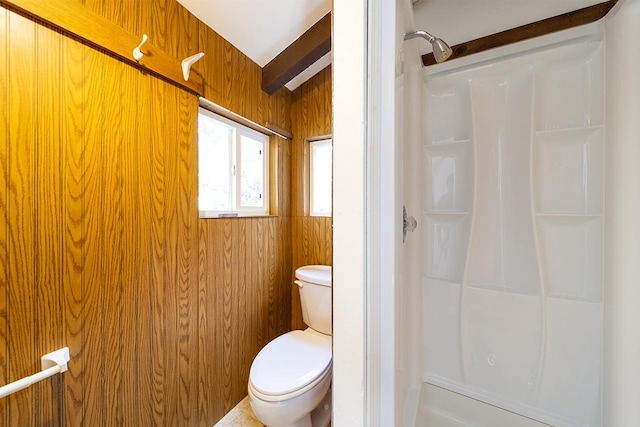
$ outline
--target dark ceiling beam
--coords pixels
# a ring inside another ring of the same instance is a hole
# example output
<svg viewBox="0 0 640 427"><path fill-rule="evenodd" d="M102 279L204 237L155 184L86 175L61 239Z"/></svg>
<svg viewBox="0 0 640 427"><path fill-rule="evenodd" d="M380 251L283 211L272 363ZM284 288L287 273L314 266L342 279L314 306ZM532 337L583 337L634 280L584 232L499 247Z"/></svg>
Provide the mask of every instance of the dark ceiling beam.
<svg viewBox="0 0 640 427"><path fill-rule="evenodd" d="M288 82L322 57L331 51L331 11L321 19L278 55L271 61L262 68L262 89L270 95L274 93Z"/></svg>
<svg viewBox="0 0 640 427"><path fill-rule="evenodd" d="M618 0L611 0L605 2L525 25L456 45L452 46L453 54L449 59L450 60L478 53L487 50L507 45L559 31L594 22L604 17L615 4ZM425 67L436 63L433 53L422 55L422 61Z"/></svg>

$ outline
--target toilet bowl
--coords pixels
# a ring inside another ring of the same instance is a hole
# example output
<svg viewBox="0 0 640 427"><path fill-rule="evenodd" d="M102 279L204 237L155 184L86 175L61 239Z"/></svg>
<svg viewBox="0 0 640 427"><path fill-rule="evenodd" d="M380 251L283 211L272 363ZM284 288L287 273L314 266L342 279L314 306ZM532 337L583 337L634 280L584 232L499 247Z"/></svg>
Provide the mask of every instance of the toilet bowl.
<svg viewBox="0 0 640 427"><path fill-rule="evenodd" d="M255 358L251 367L248 386L249 401L256 417L268 427L326 427L329 423L331 415L331 393L330 389L332 373L331 322L331 266L306 266L296 270L297 283L299 287L304 322L310 327L305 330L294 330L278 337L266 345Z"/></svg>
<svg viewBox="0 0 640 427"><path fill-rule="evenodd" d="M332 368L331 359L331 338L309 329L303 331L296 330L280 336L271 342L261 351L253 362L250 374L249 389L250 404L257 418L269 427L310 427L314 424L309 424L310 413L327 397L331 381ZM327 423L330 416L329 408L327 408Z"/></svg>

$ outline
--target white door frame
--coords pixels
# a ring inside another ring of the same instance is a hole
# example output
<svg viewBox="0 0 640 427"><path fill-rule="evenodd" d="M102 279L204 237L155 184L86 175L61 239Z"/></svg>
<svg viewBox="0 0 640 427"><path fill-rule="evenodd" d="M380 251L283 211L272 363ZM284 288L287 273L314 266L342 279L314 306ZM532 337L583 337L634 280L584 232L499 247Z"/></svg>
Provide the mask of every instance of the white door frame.
<svg viewBox="0 0 640 427"><path fill-rule="evenodd" d="M393 425L394 413L394 310L393 297L395 254L394 243L398 225L394 165L394 105L396 32L395 27L396 3L382 0L333 2L333 125L334 146L333 227L333 339L334 345L333 426L346 427Z"/></svg>

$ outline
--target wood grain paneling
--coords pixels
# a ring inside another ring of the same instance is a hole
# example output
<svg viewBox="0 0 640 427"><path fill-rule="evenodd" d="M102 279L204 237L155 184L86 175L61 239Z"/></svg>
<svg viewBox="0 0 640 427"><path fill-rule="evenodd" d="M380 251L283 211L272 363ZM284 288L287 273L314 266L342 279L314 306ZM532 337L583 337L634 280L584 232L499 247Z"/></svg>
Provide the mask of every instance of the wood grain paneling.
<svg viewBox="0 0 640 427"><path fill-rule="evenodd" d="M164 332L165 338L166 358L163 379L165 402L171 402L163 417L163 421L168 425L176 425L182 423L177 418L178 401L178 389L177 385L180 378L178 371L177 352L177 345L170 347L166 343L175 342L177 335L178 310L176 297L178 285L177 264L178 252L178 229L183 227L183 221L178 216L178 175L179 143L183 136L179 134L179 104L177 89L170 86L165 92L164 101L178 108L166 109L167 113L163 121L167 124L164 131L171 136L165 139L167 143L164 152L164 160L165 192L164 202L165 217L164 226L166 231L164 284L165 292L164 302L165 312Z"/></svg>
<svg viewBox="0 0 640 427"><path fill-rule="evenodd" d="M165 404L163 400L163 388L164 354L162 350L164 346L163 324L152 320L159 319L164 319L164 253L165 249L164 208L164 172L163 168L164 144L162 108L159 108L162 102L161 94L158 90L159 82L153 80L151 84L151 140L156 142L151 146L149 159L151 168L150 187L150 234L151 238L147 248L142 248L150 253L149 303L151 307L150 342L150 359L152 420L154 424L161 423Z"/></svg>
<svg viewBox="0 0 640 427"><path fill-rule="evenodd" d="M8 21L9 13L4 9L0 8L0 190L0 239L0 381L3 385L9 382L7 357L8 351L8 291L9 271L8 241L9 235L8 224L8 189L9 125L9 111L8 58ZM8 399L0 399L0 426L8 425Z"/></svg>
<svg viewBox="0 0 640 427"><path fill-rule="evenodd" d="M85 241L84 253L91 256L86 256L84 280L90 285L83 288L81 296L84 303L82 318L82 329L99 331L103 337L105 327L104 310L111 302L104 297L110 288L105 287L101 279L103 268L108 268L111 263L102 263L100 253L103 249L105 240L114 236L104 234L107 229L102 221L102 213L112 194L113 188L105 188L106 180L109 178L99 165L105 164L104 156L108 156L105 141L109 140L106 132L112 132L113 126L105 127L107 113L104 108L85 109L84 118L74 117L84 122L84 133L78 136L83 143L78 149L81 154L78 167L84 176L84 196L83 208L77 207L86 211L82 227L87 230L87 234L93 234L93 238ZM82 76L74 76L79 82L86 81L83 87L78 87L82 95L80 106L89 105L96 100L105 101L104 105L110 105L104 97L120 91L106 91L102 82L107 76L106 59L98 52L75 45L81 52L84 64ZM83 378L101 378L104 372L111 368L112 361L105 358L105 353L109 348L109 340L100 338L92 341L91 345L85 347L85 360L93 361L84 365ZM105 381L92 381L86 384L83 394L90 397L84 400L85 419L89 422L99 422L103 417L106 405L99 396L105 395ZM114 418L119 419L120 408L114 408ZM106 249L107 255L119 246L113 246ZM74 110L77 104L73 103L67 107L69 111ZM116 218L105 218L105 223L112 223ZM106 83L118 85L110 77ZM84 141L96 141L88 146ZM113 68L118 62L110 61ZM77 347L73 346L74 354Z"/></svg>
<svg viewBox="0 0 640 427"><path fill-rule="evenodd" d="M85 308L92 298L91 294L97 288L102 287L102 310L105 315L102 324L102 350L104 355L120 354L121 340L127 338L122 334L123 320L121 310L123 306L122 295L122 257L123 209L121 188L123 184L122 157L124 110L123 94L125 89L124 64L114 61L107 61L104 74L107 90L104 97L104 113L106 121L109 125L105 128L104 139L101 144L93 144L88 134L91 126L87 126L87 133L85 151L85 200L90 201L84 205L83 212L86 224L87 238L86 245ZM124 420L123 415L121 357L112 358L103 356L104 398L94 398L103 405L99 420L109 413L107 425L121 425ZM90 268L89 264L94 254L102 252L98 269ZM97 248L87 236L103 236ZM92 362L91 346L87 345L87 370ZM92 314L86 311L85 321L89 321ZM87 111L91 101L90 98L85 105ZM95 195L88 190L94 185ZM93 398L86 396L85 401ZM103 217L104 212L110 213Z"/></svg>
<svg viewBox="0 0 640 427"><path fill-rule="evenodd" d="M201 410L215 411L216 417L221 417L246 395L246 382L250 365L257 352L270 340L289 330L290 270L290 249L287 241L283 247L276 243L278 235L288 241L286 224L289 219L273 217L259 220L244 218L200 221L200 308L207 316L200 315L200 342L203 348L201 352L200 400ZM285 308L275 309L279 304ZM244 382L234 380L242 377ZM224 402L224 406L220 407L219 402Z"/></svg>
<svg viewBox="0 0 640 427"><path fill-rule="evenodd" d="M291 109L293 140L291 146L291 186L292 232L292 276L298 267L306 265L317 264L332 265L332 219L328 217L316 217L308 216L309 210L308 181L309 177L308 164L309 160L308 139L332 134L331 108L332 90L331 67L329 66L303 84L293 92ZM302 319L298 288L294 285L292 289L292 328L301 330L306 327Z"/></svg>
<svg viewBox="0 0 640 427"><path fill-rule="evenodd" d="M136 353L128 356L136 363L136 371L132 378L136 383L138 396L152 396L153 390L153 376L148 374L152 359L150 331L153 320L150 289L149 284L152 276L151 269L152 252L149 247L149 243L152 239L151 226L149 219L153 201L150 195L152 168L151 156L153 144L138 144L131 152L133 166L137 168L136 180L131 185L135 187L137 205L132 207L137 212L135 221L132 225L135 229L132 235L133 250L137 252L137 264L130 266L135 273L135 281L130 285L135 287L135 298L138 302L137 306L132 308L136 310L137 318L134 332L129 328L130 333L136 334L135 343ZM153 106L144 101L152 98L152 77L141 76L137 79L141 105L137 110L138 123L151 123ZM137 405L137 414L139 420L152 420L153 406L149 400L139 401ZM137 137L134 141L151 141L151 126L139 126L137 130ZM140 108L146 104L149 108ZM186 142L192 145L192 140Z"/></svg>
<svg viewBox="0 0 640 427"><path fill-rule="evenodd" d="M61 183L59 174L37 174L36 179L36 205L43 207L37 211L35 228L37 236L35 248L36 268L36 323L42 326L38 329L35 350L37 354L44 354L57 350L49 343L61 341L61 325L59 314L62 310L57 283L61 281L61 269L58 261L61 257L62 240L61 195ZM35 130L36 170L58 170L61 160L61 146L47 143L51 138L59 139L60 135L62 71L60 66L52 68L36 67L36 99L50 99L55 101L48 103L37 103L35 115L43 119L37 121ZM60 377L52 378L51 384L39 383L34 391L40 399L51 403L36 413L36 425L61 426L59 395ZM54 64L61 64L62 37L42 27L36 27L36 48L38 61Z"/></svg>
<svg viewBox="0 0 640 427"><path fill-rule="evenodd" d="M145 34L149 36L141 49L142 57L134 60L133 49L142 41L142 34L133 34L121 28L126 15L128 25L133 27L131 19L140 19L135 10L129 12L123 8L127 5L121 0L112 0L102 7L104 16L99 15L75 0L59 0L55 2L45 2L38 0L0 0L0 5L17 10L35 20L46 23L99 49L104 49L129 64L167 80L185 89L199 95L203 94L203 86L200 76L195 75L184 81L180 60L167 54L167 14L174 11L164 5L158 9L162 11L153 32L145 30ZM161 44L159 48L155 42L155 35ZM163 0L157 0L150 5L158 4ZM165 3L171 3L175 0L164 0Z"/></svg>
<svg viewBox="0 0 640 427"><path fill-rule="evenodd" d="M277 161L272 195L278 217L199 220L197 205L197 97L122 61L8 10L0 8L0 167L0 382L5 383L39 371L39 356L66 345L72 353L68 371L0 401L0 425L39 426L176 425L211 426L245 396L249 367L256 354L268 341L291 329L292 238L290 184L291 142L275 138L271 151ZM86 7L130 31L153 31L155 44L175 56L206 49L206 59L193 69L204 77L209 93L216 94L215 102L258 123L270 122L291 130L291 93L285 88L269 98L260 88L260 68L172 0L152 0L147 8L129 0L83 1Z"/></svg>
<svg viewBox="0 0 640 427"><path fill-rule="evenodd" d="M198 277L198 218L190 214L197 208L197 191L198 185L197 176L191 172L193 165L197 164L197 146L189 142L197 138L197 105L192 102L189 93L179 92L180 110L179 133L180 137L178 179L178 216L183 222L179 229L177 247L178 274L177 279L176 300L178 304L177 334L180 338L178 345L178 373L179 377L178 390L178 418L184 425L195 425L198 420L198 381L199 377L198 362L198 298L199 294Z"/></svg>
<svg viewBox="0 0 640 427"><path fill-rule="evenodd" d="M151 14L150 32L153 36L154 43L161 49L166 51L167 39L167 3L172 0L154 0L148 7L150 8Z"/></svg>
<svg viewBox="0 0 640 427"><path fill-rule="evenodd" d="M145 220L141 206L141 199L138 188L142 175L138 157L149 144L138 144L137 141L149 139L149 127L136 125L140 122L149 123L149 114L143 100L150 98L150 81L146 77L138 78L138 71L129 67L124 67L122 93L136 93L137 97L121 96L121 104L130 104L130 113L122 115L122 137L120 147L121 156L122 202L121 271L121 320L120 324L121 342L120 374L122 379L121 388L121 407L119 412L124 420L136 419L141 409L139 405L137 376L140 359L144 357L138 350L139 307L125 301L138 301L139 306L143 302L137 294L142 257L138 250L141 230Z"/></svg>
<svg viewBox="0 0 640 427"><path fill-rule="evenodd" d="M9 180L7 189L8 195L9 248L8 325L9 330L8 349L8 381L14 381L30 374L37 370L37 360L35 351L36 331L33 327L35 323L35 217L36 205L35 194L35 134L33 124L35 120L35 24L19 15L11 14L9 18L9 98L10 102L9 121ZM30 389L21 396L12 395L8 397L9 403L8 413L10 425L26 425L31 422L31 415L36 411L34 389Z"/></svg>

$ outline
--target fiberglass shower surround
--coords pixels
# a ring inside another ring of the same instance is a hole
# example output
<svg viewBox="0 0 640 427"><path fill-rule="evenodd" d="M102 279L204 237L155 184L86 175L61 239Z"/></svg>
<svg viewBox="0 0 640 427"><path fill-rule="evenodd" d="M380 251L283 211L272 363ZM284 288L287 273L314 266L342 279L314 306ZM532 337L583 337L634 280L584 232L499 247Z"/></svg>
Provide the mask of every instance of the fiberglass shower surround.
<svg viewBox="0 0 640 427"><path fill-rule="evenodd" d="M423 246L423 379L429 383L555 426L600 425L602 401L603 304L604 271L603 227L605 162L604 157L604 43L602 31L518 55L430 75L426 79L426 140L424 145Z"/></svg>

